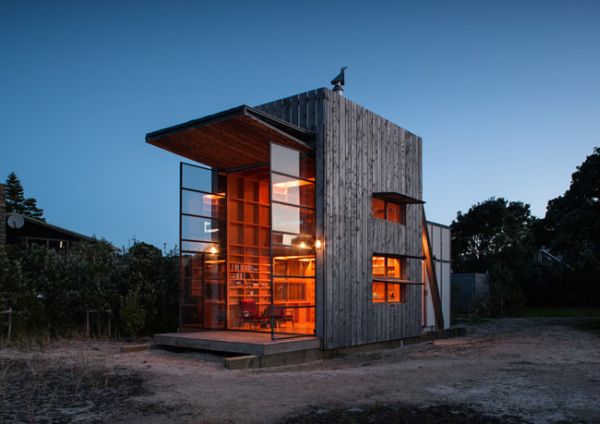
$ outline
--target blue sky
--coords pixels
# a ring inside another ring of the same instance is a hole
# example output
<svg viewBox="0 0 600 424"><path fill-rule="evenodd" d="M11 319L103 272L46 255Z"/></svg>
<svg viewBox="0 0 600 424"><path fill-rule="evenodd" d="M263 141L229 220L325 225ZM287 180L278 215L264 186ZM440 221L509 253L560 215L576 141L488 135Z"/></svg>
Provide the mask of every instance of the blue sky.
<svg viewBox="0 0 600 424"><path fill-rule="evenodd" d="M600 1L442 1L438 2L318 1L138 1L42 1L0 1L0 178L15 170L25 185L26 195L36 197L49 222L126 246L131 238L173 247L178 233L178 157L144 143L144 133L242 104L254 105L327 85L342 65L348 65L346 96L424 138L424 191L428 218L445 224L475 203L496 195L529 203L535 216L543 216L547 201L565 191L576 166L600 143Z"/></svg>

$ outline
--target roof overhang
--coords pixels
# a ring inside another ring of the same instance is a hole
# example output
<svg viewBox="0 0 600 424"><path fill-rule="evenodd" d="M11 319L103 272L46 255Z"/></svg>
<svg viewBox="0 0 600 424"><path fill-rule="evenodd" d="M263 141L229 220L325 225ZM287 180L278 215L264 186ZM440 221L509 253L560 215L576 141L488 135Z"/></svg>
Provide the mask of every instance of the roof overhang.
<svg viewBox="0 0 600 424"><path fill-rule="evenodd" d="M284 121L274 116L245 105L243 105L229 110L146 134L146 142L176 154L218 169L226 169L239 168L269 161L270 141L310 153L314 146L314 133Z"/></svg>
<svg viewBox="0 0 600 424"><path fill-rule="evenodd" d="M407 204L422 204L426 203L422 200L418 199L402 194L395 192L378 192L373 194L374 197L377 197L390 200L398 203Z"/></svg>

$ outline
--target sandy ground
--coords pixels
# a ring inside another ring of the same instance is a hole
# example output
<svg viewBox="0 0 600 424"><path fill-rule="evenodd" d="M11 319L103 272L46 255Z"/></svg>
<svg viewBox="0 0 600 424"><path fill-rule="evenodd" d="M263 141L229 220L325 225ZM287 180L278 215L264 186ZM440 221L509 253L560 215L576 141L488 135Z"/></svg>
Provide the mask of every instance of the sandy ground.
<svg viewBox="0 0 600 424"><path fill-rule="evenodd" d="M119 354L120 342L61 342L42 351L0 350L0 361L20 360L96 366L109 371L133 373L142 375L143 387L124 404L120 401L112 410L96 416L98 421L163 423L172 422L196 423L201 422L278 422L307 412L325 414L332 409L356 411L376 405L465 406L487 415L510 421L512 416L533 423L566 422L600 423L600 337L596 334L580 331L575 325L582 320L573 318L549 319L518 319L510 318L467 326L467 337L443 340L391 350L381 350L298 365L255 370L232 371L223 368L221 357L195 353L176 353L158 350Z"/></svg>

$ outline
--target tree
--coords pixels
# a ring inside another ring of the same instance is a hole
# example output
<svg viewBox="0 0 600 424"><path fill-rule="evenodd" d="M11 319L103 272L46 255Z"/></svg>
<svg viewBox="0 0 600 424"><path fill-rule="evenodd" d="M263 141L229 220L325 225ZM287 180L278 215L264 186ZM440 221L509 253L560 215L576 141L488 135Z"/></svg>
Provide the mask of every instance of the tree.
<svg viewBox="0 0 600 424"><path fill-rule="evenodd" d="M490 198L490 199L472 206L466 214L458 212L456 220L451 223L453 272L488 272L490 281L490 312L494 314L505 314L513 312L521 308L525 301L523 288L526 284L530 264L533 257L534 247L531 235L531 227L535 220L531 215L529 205L519 202L510 202L502 198Z"/></svg>
<svg viewBox="0 0 600 424"><path fill-rule="evenodd" d="M533 247L530 231L530 226L536 221L531 215L529 205L519 202L510 202L502 198L490 198L490 199L472 206L467 213L458 212L456 220L451 223L452 237L452 250L453 270L457 272L486 272L499 261L507 263L516 262L522 263L530 260Z"/></svg>
<svg viewBox="0 0 600 424"><path fill-rule="evenodd" d="M5 191L6 201L6 209L7 213L14 212L21 214L43 221L45 221L43 214L43 209L37 208L37 200L34 198L25 198L23 186L15 172L11 172L6 179L6 187Z"/></svg>
<svg viewBox="0 0 600 424"><path fill-rule="evenodd" d="M35 198L28 198L24 201L25 211L25 215L26 215L39 220L45 222L45 218L43 216L43 209L38 208L37 206L37 202Z"/></svg>
<svg viewBox="0 0 600 424"><path fill-rule="evenodd" d="M600 150L597 146L572 175L572 180L569 188L563 195L549 201L545 217L541 224L541 229L538 233L540 243L551 249L553 253L563 256L566 263L575 268L590 265L600 268Z"/></svg>
<svg viewBox="0 0 600 424"><path fill-rule="evenodd" d="M26 208L24 204L25 200L24 195L24 190L22 185L19 179L15 173L11 171L6 180L5 189L6 213L14 212L24 214Z"/></svg>
<svg viewBox="0 0 600 424"><path fill-rule="evenodd" d="M597 306L600 302L600 150L597 146L572 175L570 186L564 194L548 202L546 216L537 227L536 235L539 244L549 248L553 254L563 259L563 267L557 270L556 285L554 296L563 305L576 306Z"/></svg>

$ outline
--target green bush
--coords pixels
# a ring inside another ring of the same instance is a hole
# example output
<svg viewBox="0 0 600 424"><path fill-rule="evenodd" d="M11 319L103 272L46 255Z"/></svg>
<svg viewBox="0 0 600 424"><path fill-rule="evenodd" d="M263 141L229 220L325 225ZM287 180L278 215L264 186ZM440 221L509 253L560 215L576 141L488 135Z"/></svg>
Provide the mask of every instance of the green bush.
<svg viewBox="0 0 600 424"><path fill-rule="evenodd" d="M144 308L140 303L140 297L138 292L133 292L124 297L120 313L120 321L122 329L126 335L135 336L139 335L144 330L146 319L146 312Z"/></svg>
<svg viewBox="0 0 600 424"><path fill-rule="evenodd" d="M145 243L136 242L127 252L118 252L106 241L96 240L89 242L79 242L64 254L38 246L26 246L22 245L0 246L0 309L13 308L16 313L14 318L15 334L42 333L54 335L80 331L85 328L86 312L90 310L103 312L90 315L92 321L103 319L102 324L106 328L107 311L109 311L113 330L120 330L123 335L137 335L174 330L177 325L177 254L173 251L163 255L159 249Z"/></svg>

